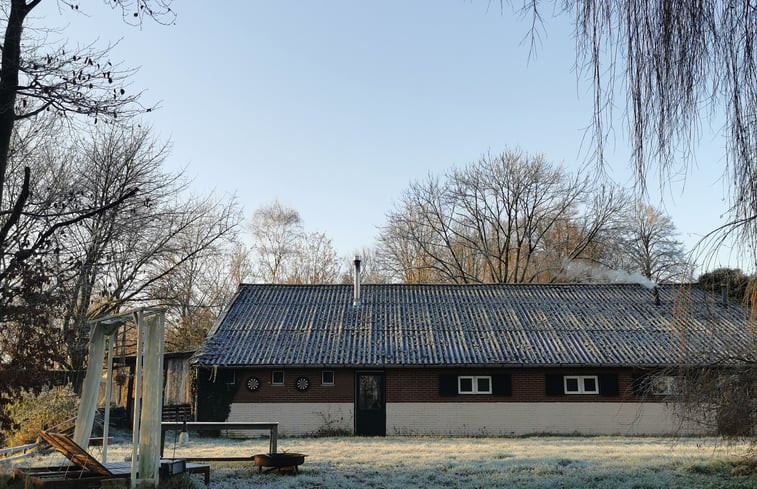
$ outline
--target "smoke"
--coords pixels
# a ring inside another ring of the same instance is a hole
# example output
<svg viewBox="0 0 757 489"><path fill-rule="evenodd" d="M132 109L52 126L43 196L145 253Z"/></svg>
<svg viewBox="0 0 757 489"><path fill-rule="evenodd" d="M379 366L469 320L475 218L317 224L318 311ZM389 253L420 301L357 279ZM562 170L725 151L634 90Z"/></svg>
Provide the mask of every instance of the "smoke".
<svg viewBox="0 0 757 489"><path fill-rule="evenodd" d="M657 284L638 272L633 273L621 270L615 270L597 265L591 265L579 262L571 261L564 265L565 274L570 281L596 283L636 283L650 290L655 288Z"/></svg>

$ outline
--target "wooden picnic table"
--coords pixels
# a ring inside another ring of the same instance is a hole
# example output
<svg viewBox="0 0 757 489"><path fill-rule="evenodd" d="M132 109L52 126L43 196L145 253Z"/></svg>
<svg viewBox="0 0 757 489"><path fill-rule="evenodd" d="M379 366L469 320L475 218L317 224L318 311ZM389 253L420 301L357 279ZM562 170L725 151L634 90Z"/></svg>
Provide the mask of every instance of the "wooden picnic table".
<svg viewBox="0 0 757 489"><path fill-rule="evenodd" d="M269 430L269 454L277 454L278 422L180 422L168 421L161 423L161 457L163 456L165 437L165 431L197 431L220 430ZM185 457L189 460L224 461L235 461L250 460L252 457L207 457L203 458Z"/></svg>

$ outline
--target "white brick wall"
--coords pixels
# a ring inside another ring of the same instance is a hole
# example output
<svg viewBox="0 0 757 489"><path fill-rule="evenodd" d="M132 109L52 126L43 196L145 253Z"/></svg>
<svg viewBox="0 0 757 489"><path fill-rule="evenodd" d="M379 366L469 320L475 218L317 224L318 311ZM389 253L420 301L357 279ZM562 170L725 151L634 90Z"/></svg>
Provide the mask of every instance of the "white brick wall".
<svg viewBox="0 0 757 489"><path fill-rule="evenodd" d="M649 435L668 434L674 432L677 426L671 411L663 403L559 403L555 402L525 403L393 403L387 404L387 435L408 435L413 434L470 436L493 435L518 435L538 433L571 434L598 434Z"/></svg>
<svg viewBox="0 0 757 489"><path fill-rule="evenodd" d="M292 435L327 434L337 432L346 432L352 434L354 430L353 403L232 403L228 421L233 422L251 421L268 422L279 422L279 434L283 436ZM234 432L236 436L259 435L262 432Z"/></svg>

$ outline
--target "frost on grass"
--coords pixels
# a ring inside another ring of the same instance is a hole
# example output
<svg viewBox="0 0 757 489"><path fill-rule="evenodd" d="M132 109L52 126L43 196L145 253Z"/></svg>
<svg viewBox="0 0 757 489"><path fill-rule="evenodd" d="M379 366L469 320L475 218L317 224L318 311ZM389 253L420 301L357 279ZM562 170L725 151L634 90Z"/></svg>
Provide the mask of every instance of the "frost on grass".
<svg viewBox="0 0 757 489"><path fill-rule="evenodd" d="M339 438L285 438L279 440L279 450L304 453L308 456L298 475L259 474L250 463L213 463L211 469L211 489L249 488L343 489L350 488L506 488L517 487L530 489L589 488L650 489L657 488L708 488L757 489L757 479L731 476L733 462L745 447L739 446L721 447L715 439L694 438L673 440L657 438L589 437L474 438L401 437L371 438L343 437ZM201 438L193 435L188 445L180 447L169 433L165 449L165 456L244 456L267 451L268 440L264 438L242 440ZM122 460L131 452L128 444L117 444L109 450L110 461Z"/></svg>

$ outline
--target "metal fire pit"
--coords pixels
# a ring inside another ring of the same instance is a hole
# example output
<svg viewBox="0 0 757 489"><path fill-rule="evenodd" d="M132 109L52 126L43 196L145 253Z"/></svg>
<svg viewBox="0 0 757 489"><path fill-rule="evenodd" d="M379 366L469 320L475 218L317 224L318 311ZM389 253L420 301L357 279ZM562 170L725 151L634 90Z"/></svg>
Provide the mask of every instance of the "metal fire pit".
<svg viewBox="0 0 757 489"><path fill-rule="evenodd" d="M296 473L298 472L298 466L304 463L305 454L295 453L285 453L265 454L258 454L254 455L254 465L258 466L259 472L262 472L263 468L267 468L271 471L276 471L280 472L289 471Z"/></svg>

